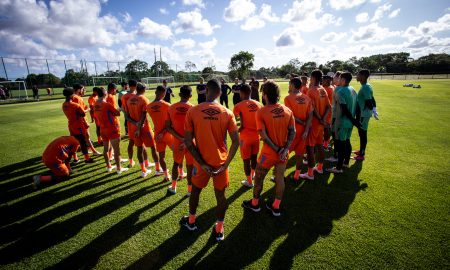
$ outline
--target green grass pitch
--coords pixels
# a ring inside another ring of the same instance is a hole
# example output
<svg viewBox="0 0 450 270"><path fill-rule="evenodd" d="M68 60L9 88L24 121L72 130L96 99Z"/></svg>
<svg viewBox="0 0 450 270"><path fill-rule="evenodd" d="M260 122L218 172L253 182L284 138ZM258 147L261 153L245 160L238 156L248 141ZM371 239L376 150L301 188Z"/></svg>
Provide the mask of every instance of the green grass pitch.
<svg viewBox="0 0 450 270"><path fill-rule="evenodd" d="M450 145L450 80L424 80L413 82L422 84L422 89L403 88L404 81L372 81L381 121L371 120L366 162L354 163L343 175L335 176L326 173L312 181L295 185L288 180L282 205L283 215L279 218L274 218L264 211L258 214L245 212L240 205L242 200L251 198L251 191L242 187L239 182L245 178L239 152L230 166L231 183L226 192L229 204L225 222L225 241L216 245L209 235L215 219L215 199L211 185L202 192L197 215L199 231L192 233L181 230L178 223L181 216L188 213L188 200L184 197L187 188L185 181L180 182L177 195L166 197L167 184L161 183L162 177L140 178L138 166L120 176L106 172L102 158L96 158L96 164L78 164L73 179L36 191L30 189L31 175L48 172L40 160L41 154L48 143L56 137L68 134L66 119L61 110L62 100L0 106L0 269L78 268L119 269L193 268L262 269L450 269L450 155L447 149ZM273 198L274 184L266 179L262 198L269 200ZM352 138L353 149L358 149L359 139L355 129ZM122 157L126 157L127 138L121 142ZM285 175L290 175L295 167L292 158ZM287 84L282 82L283 98L287 92ZM172 165L172 154L168 152L168 164ZM91 127L91 136L96 140L95 133Z"/></svg>

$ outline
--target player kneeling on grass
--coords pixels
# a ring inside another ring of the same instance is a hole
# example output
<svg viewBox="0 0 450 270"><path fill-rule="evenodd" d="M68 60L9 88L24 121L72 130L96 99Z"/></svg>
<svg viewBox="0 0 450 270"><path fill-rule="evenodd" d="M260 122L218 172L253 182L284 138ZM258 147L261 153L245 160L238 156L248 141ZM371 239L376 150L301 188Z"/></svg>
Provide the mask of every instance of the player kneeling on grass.
<svg viewBox="0 0 450 270"><path fill-rule="evenodd" d="M290 148L290 151L295 151L296 163L296 169L293 177L294 181L298 181L300 176L303 157L305 151L308 134L309 133L313 116L313 108L311 100L308 96L301 92L302 81L297 77L295 77L290 80L289 89L290 94L284 98L284 102L287 107L293 112L295 121L295 126L296 134L293 142Z"/></svg>
<svg viewBox="0 0 450 270"><path fill-rule="evenodd" d="M166 96L166 89L162 86L157 86L155 93L155 100L146 106L146 109L152 120L154 125L154 130L156 145L156 149L158 153L159 163L155 165L160 168L156 170L156 176L164 175L164 181L171 181L170 177L165 160L165 152L167 146L172 147L173 143L173 138L171 134L167 132L166 125L166 121L168 117L168 112L170 104L162 99Z"/></svg>
<svg viewBox="0 0 450 270"><path fill-rule="evenodd" d="M187 176L188 192L186 196L190 196L192 189L192 182L191 182L193 166L193 157L186 148L184 141L184 136L185 132L184 125L187 113L193 106L189 101L192 96L192 90L190 86L185 85L180 88L180 101L170 106L168 112L169 117L166 120L166 128L173 136L173 157L174 163L172 169L172 184L168 189L168 194L172 195L176 194L177 185L177 181ZM186 161L187 175L183 172L183 160L185 156Z"/></svg>
<svg viewBox="0 0 450 270"><path fill-rule="evenodd" d="M206 101L190 109L187 114L185 124L185 145L194 158L194 163L192 181L193 187L189 202L189 216L184 216L180 221L181 225L191 231L196 230L196 212L201 191L206 187L210 178L212 177L217 204L216 213L217 217L217 221L212 233L216 240L220 241L224 239L224 230L223 228L225 213L228 206L225 195L225 189L229 184L229 180L228 167L236 152L239 146L239 139L236 122L232 112L219 104L216 100L221 95L221 90L220 83L214 79L209 81L206 86ZM228 131L232 142L228 153L225 139Z"/></svg>
<svg viewBox="0 0 450 270"><path fill-rule="evenodd" d="M263 97L266 101L267 105L260 109L256 114L257 129L264 143L259 157L254 180L253 199L242 202L242 206L256 212L260 212L260 205L259 200L263 187L264 179L271 167L275 167L275 198L272 204L267 203L266 206L271 212L273 216L280 216L280 205L283 195L285 186L284 175L288 158L289 149L295 137L295 123L294 116L291 110L278 102L280 95L280 90L278 85L273 82L267 82L263 90Z"/></svg>
<svg viewBox="0 0 450 270"><path fill-rule="evenodd" d="M111 147L114 151L114 158L116 166L116 171L119 175L123 172L128 170L128 168L121 168L120 147L120 124L119 120L120 110L111 104L106 101L106 92L103 88L97 91L98 96L98 100L96 101L94 106L95 114L100 124L101 136L103 140L103 144L104 148L103 153L108 173L113 170L110 162L109 151Z"/></svg>
<svg viewBox="0 0 450 270"><path fill-rule="evenodd" d="M338 150L338 161L336 166L328 170L329 172L336 173L343 173L343 166L348 167L350 159L351 151L352 146L350 142L353 126L360 128L360 123L355 119L355 115L357 99L356 91L349 85L352 79L352 75L348 72L343 72L340 76L340 88L337 94L337 101L339 106L336 110L336 121L335 119L336 137L335 146Z"/></svg>
<svg viewBox="0 0 450 270"><path fill-rule="evenodd" d="M42 156L42 160L46 167L48 167L51 171L53 175L37 175L33 176L33 181L32 186L35 190L40 187L41 183L45 183L58 182L69 179L69 176L72 171L70 165L70 161L72 157L77 151L80 146L80 144L76 138L72 136L63 136L56 139L49 144L44 151Z"/></svg>
<svg viewBox="0 0 450 270"><path fill-rule="evenodd" d="M257 101L250 99L252 88L248 85L242 85L240 88L240 100L242 101L235 105L233 112L235 116L240 118L240 126L239 131L240 141L240 151L244 164L244 171L247 179L241 182L245 187L253 187L253 180L257 163L257 155L259 151L259 146L260 142L256 124L256 112L264 106Z"/></svg>

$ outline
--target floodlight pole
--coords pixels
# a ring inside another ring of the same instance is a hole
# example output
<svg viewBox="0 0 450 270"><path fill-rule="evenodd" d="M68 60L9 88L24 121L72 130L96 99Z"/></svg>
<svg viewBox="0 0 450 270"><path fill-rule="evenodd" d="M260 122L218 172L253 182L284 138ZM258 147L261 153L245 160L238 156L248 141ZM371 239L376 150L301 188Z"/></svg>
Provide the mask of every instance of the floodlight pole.
<svg viewBox="0 0 450 270"><path fill-rule="evenodd" d="M27 61L27 60L28 59L24 58L26 65L28 77L30 75L29 68Z"/></svg>
<svg viewBox="0 0 450 270"><path fill-rule="evenodd" d="M109 65L108 61L106 61L108 73L110 71L109 66Z"/></svg>
<svg viewBox="0 0 450 270"><path fill-rule="evenodd" d="M98 76L96 64L96 61L94 61L94 67L96 75L97 76Z"/></svg>
<svg viewBox="0 0 450 270"><path fill-rule="evenodd" d="M8 76L5 65L3 57L1 57L1 59L4 70L7 82L8 80L9 82Z"/></svg>

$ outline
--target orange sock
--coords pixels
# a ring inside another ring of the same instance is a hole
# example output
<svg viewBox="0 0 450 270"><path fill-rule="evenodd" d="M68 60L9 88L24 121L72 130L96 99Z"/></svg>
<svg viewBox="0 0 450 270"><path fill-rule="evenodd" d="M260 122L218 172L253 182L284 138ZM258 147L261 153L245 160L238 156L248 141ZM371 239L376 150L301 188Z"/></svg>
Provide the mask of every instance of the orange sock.
<svg viewBox="0 0 450 270"><path fill-rule="evenodd" d="M251 169L251 174L250 174L253 179L255 176L255 170L253 169Z"/></svg>
<svg viewBox="0 0 450 270"><path fill-rule="evenodd" d="M318 163L317 166L318 171L319 170L323 170L323 163Z"/></svg>
<svg viewBox="0 0 450 270"><path fill-rule="evenodd" d="M216 224L216 228L215 228L217 233L222 232L223 232L224 228L223 229L224 225L223 227L224 223L224 220L222 219L218 219Z"/></svg>
<svg viewBox="0 0 450 270"><path fill-rule="evenodd" d="M133 159L129 159L129 163L132 164L134 163Z"/></svg>
<svg viewBox="0 0 450 270"><path fill-rule="evenodd" d="M140 163L140 165L142 172L146 172L146 167L145 169L144 163Z"/></svg>
<svg viewBox="0 0 450 270"><path fill-rule="evenodd" d="M165 170L164 171L164 175L167 179L169 177L169 173L167 169Z"/></svg>
<svg viewBox="0 0 450 270"><path fill-rule="evenodd" d="M176 180L172 180L172 190L175 190L177 186L177 181Z"/></svg>
<svg viewBox="0 0 450 270"><path fill-rule="evenodd" d="M144 159L144 163L146 167L149 167L150 164L147 158L145 161Z"/></svg>
<svg viewBox="0 0 450 270"><path fill-rule="evenodd" d="M294 180L298 180L299 178L299 176L301 172L300 170L295 170L294 176Z"/></svg>
<svg viewBox="0 0 450 270"><path fill-rule="evenodd" d="M53 179L52 178L50 175L45 175L47 176L42 175L41 177L40 175L40 181L43 182L49 182Z"/></svg>
<svg viewBox="0 0 450 270"><path fill-rule="evenodd" d="M159 162L155 162L155 167L156 171L160 171L161 170L160 163Z"/></svg>
<svg viewBox="0 0 450 270"><path fill-rule="evenodd" d="M196 215L195 214L191 214L190 212L189 217L189 223L191 224L195 223L196 217Z"/></svg>
<svg viewBox="0 0 450 270"><path fill-rule="evenodd" d="M259 203L259 198L252 198L252 203L251 201L252 205L253 206L257 206Z"/></svg>
<svg viewBox="0 0 450 270"><path fill-rule="evenodd" d="M78 160L78 157L76 153L73 154L73 159L76 160Z"/></svg>
<svg viewBox="0 0 450 270"><path fill-rule="evenodd" d="M328 148L329 144L329 141L325 141L323 145L325 148Z"/></svg>
<svg viewBox="0 0 450 270"><path fill-rule="evenodd" d="M188 185L188 192L191 193L192 191L192 185Z"/></svg>
<svg viewBox="0 0 450 270"><path fill-rule="evenodd" d="M89 154L85 154L84 157L85 160L89 160L90 158Z"/></svg>
<svg viewBox="0 0 450 270"><path fill-rule="evenodd" d="M246 176L247 178L247 182L250 184L252 184L252 179L251 175Z"/></svg>
<svg viewBox="0 0 450 270"><path fill-rule="evenodd" d="M308 168L308 172L307 172L309 176L312 176L314 174L313 169L314 168Z"/></svg>
<svg viewBox="0 0 450 270"><path fill-rule="evenodd" d="M179 176L183 175L184 171L183 173L183 168L182 167L178 167L178 172Z"/></svg>
<svg viewBox="0 0 450 270"><path fill-rule="evenodd" d="M281 201L280 199L275 199L272 206L274 209L279 209L279 208Z"/></svg>

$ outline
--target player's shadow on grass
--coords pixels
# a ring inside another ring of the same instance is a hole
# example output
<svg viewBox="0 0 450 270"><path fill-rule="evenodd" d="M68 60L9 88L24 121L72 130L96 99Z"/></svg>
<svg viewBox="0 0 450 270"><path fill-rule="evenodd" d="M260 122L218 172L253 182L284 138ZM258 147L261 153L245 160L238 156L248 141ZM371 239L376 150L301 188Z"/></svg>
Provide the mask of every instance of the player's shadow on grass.
<svg viewBox="0 0 450 270"><path fill-rule="evenodd" d="M114 198L73 217L67 219L61 222L56 222L25 235L16 241L0 249L0 264L7 264L15 262L38 253L67 240L79 233L82 228L99 219L110 214L115 211L122 208L140 198L162 189L166 185L161 185L161 181L153 185L144 187L130 193L120 196ZM56 211L54 218L58 218L65 210L64 207ZM52 217L44 217L44 219L49 219ZM93 200L94 198L89 198Z"/></svg>
<svg viewBox="0 0 450 270"><path fill-rule="evenodd" d="M358 175L361 169L361 163L356 163L342 175L324 175L316 178L315 182L307 182L300 186L289 182L286 186L286 192L282 203L284 211L281 217L277 218L272 217L267 211L256 213L246 211L242 220L226 237L224 242L219 244L212 252L199 262L204 254L188 261L183 267L190 268L210 269L213 264L214 268L227 269L240 269L249 266L268 252L272 253L270 261L270 269L288 269L292 267L294 257L314 244L319 237L326 237L331 233L333 221L342 218L348 211L358 192L368 186L358 180ZM280 245L279 238L285 238ZM271 191L268 196L272 196ZM331 180L328 184L329 177Z"/></svg>

